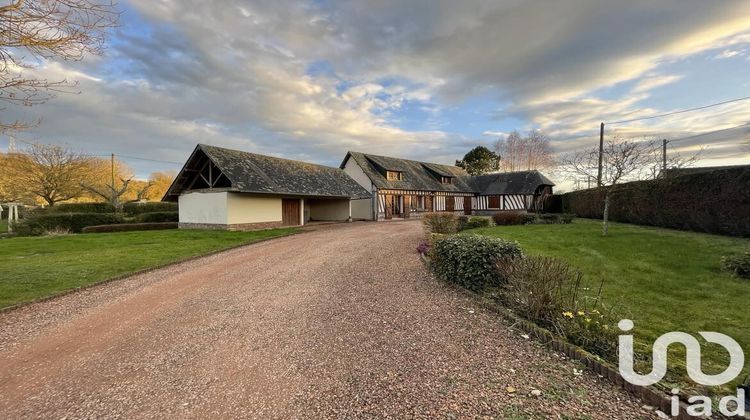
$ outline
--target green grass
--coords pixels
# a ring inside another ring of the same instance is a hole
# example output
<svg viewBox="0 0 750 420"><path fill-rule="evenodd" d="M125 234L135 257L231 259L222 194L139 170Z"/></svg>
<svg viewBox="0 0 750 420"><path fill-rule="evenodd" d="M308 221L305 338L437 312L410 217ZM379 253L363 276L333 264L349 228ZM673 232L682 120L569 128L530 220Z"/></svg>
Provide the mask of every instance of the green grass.
<svg viewBox="0 0 750 420"><path fill-rule="evenodd" d="M175 230L70 235L49 237L29 237L0 239L0 308L56 294L74 288L102 281L113 277L215 251L264 239L288 235L298 231L293 228L287 228L250 232Z"/></svg>
<svg viewBox="0 0 750 420"><path fill-rule="evenodd" d="M639 349L650 352L651 344L661 334L671 331L683 331L695 335L699 331L718 331L736 339L750 357L750 313L747 309L750 296L750 281L738 279L720 270L720 257L750 249L750 240L689 232L613 223L608 237L601 237L601 221L578 219L569 225L547 225L503 226L471 230L471 232L518 241L527 254L554 256L566 260L584 273L584 282L593 295L603 280L603 300L623 316L634 320L636 327L634 331ZM704 345L704 371L716 373L726 368L727 353L716 345ZM674 355L685 354L679 348ZM671 378L678 382L686 378Z"/></svg>

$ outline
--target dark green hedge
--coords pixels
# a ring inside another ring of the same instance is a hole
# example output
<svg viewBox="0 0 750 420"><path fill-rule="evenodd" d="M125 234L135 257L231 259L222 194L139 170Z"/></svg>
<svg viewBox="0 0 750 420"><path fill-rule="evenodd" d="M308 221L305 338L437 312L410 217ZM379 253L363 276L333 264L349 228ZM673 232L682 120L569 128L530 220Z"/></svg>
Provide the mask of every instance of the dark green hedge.
<svg viewBox="0 0 750 420"><path fill-rule="evenodd" d="M611 200L610 219L614 221L744 237L750 236L750 167L742 167L647 181L633 182L612 187ZM591 189L563 194L561 200L562 211L582 217L602 218L604 193L603 189Z"/></svg>
<svg viewBox="0 0 750 420"><path fill-rule="evenodd" d="M54 231L65 230L75 234L81 232L84 227L96 225L124 223L124 220L122 216L109 213L53 213L51 214L40 214L28 217L20 222L16 227L15 232L20 235L39 235L49 231Z"/></svg>
<svg viewBox="0 0 750 420"><path fill-rule="evenodd" d="M37 215L63 213L114 213L115 210L113 206L108 203L91 202L93 203L61 203L43 208L37 208L32 212Z"/></svg>
<svg viewBox="0 0 750 420"><path fill-rule="evenodd" d="M178 211L163 211L161 212L154 212L144 213L136 215L134 219L136 223L147 223L170 222L178 222L179 220Z"/></svg>
<svg viewBox="0 0 750 420"><path fill-rule="evenodd" d="M161 222L159 223L139 223L117 224L107 225L89 226L82 229L82 233L102 233L119 232L138 231L155 230L178 229L178 222Z"/></svg>
<svg viewBox="0 0 750 420"><path fill-rule="evenodd" d="M500 286L503 280L497 271L496 265L500 260L516 258L522 256L522 251L517 243L481 235L466 235L462 234L448 236L435 241L430 252L431 264L437 275L443 279L460 285L473 291L481 291L486 288Z"/></svg>
<svg viewBox="0 0 750 420"><path fill-rule="evenodd" d="M171 202L143 202L145 203L136 202L132 203L127 203L123 205L123 210L126 214L135 215L146 213L163 212L178 212L178 204Z"/></svg>

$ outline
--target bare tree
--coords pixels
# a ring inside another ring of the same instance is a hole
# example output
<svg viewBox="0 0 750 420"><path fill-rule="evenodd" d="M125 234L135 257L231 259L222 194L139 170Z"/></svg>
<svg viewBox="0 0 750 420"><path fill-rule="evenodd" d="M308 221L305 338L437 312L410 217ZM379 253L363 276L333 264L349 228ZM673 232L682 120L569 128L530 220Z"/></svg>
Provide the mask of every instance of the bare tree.
<svg viewBox="0 0 750 420"><path fill-rule="evenodd" d="M117 24L118 13L112 0L12 0L0 8L0 21L3 25L0 29L0 100L17 105L31 106L46 102L60 92L75 92L76 83L65 80L53 81L31 77L24 73L34 68L33 60L28 59L24 54L28 54L34 58L54 58L66 60L80 60L87 54L100 55L103 50L106 31ZM4 131L28 128L31 124L19 121L11 122L0 122L0 130Z"/></svg>
<svg viewBox="0 0 750 420"><path fill-rule="evenodd" d="M705 147L701 147L697 152L691 155L683 155L682 153L674 151L667 153L666 166L667 169L678 169L690 167L694 165L706 149ZM662 153L657 151L653 156L653 160L654 162L652 166L651 172L654 179L664 176L663 170L664 168L664 159Z"/></svg>
<svg viewBox="0 0 750 420"><path fill-rule="evenodd" d="M132 178L127 179L125 178L120 178L120 185L116 185L108 184L102 187L98 187L91 184L81 183L81 187L93 194L104 199L104 200L112 205L117 211L121 210L123 204L121 198L128 192Z"/></svg>
<svg viewBox="0 0 750 420"><path fill-rule="evenodd" d="M613 186L624 182L644 179L650 175L656 149L653 141L635 141L615 136L609 138L605 143L603 153L602 186L605 195L604 203L602 233L605 237L608 233L608 228L611 191ZM583 177L596 178L598 166L598 148L571 153L563 156L561 160L561 170L574 178Z"/></svg>
<svg viewBox="0 0 750 420"><path fill-rule="evenodd" d="M526 136L521 136L518 131L513 130L506 138L499 139L495 144L495 151L500 157L500 169L507 172L512 172L528 170L535 170L547 168L554 166L555 162L554 156L549 139L544 133L538 130L532 130L528 132Z"/></svg>
<svg viewBox="0 0 750 420"><path fill-rule="evenodd" d="M92 176L92 158L58 145L32 144L30 147L18 153L8 154L4 159L7 165L5 169L7 178L12 184L12 188L18 190L20 195L30 194L51 206L58 202L78 198L84 193L80 185Z"/></svg>

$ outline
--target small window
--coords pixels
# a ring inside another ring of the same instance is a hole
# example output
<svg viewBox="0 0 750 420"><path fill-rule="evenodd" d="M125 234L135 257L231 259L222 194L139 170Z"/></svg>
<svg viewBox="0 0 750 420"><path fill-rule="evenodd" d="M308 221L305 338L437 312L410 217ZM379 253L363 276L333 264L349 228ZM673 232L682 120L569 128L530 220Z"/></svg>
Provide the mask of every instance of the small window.
<svg viewBox="0 0 750 420"><path fill-rule="evenodd" d="M442 184L452 184L452 177L442 176L441 179Z"/></svg>
<svg viewBox="0 0 750 420"><path fill-rule="evenodd" d="M397 171L387 171L387 180L392 181L398 181L403 180L403 172Z"/></svg>

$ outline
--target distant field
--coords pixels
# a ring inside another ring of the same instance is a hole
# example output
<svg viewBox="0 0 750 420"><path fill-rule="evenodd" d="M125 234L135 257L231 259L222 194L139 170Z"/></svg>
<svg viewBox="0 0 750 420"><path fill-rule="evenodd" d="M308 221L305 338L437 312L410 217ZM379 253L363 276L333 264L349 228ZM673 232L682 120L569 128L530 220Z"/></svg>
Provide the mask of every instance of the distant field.
<svg viewBox="0 0 750 420"><path fill-rule="evenodd" d="M0 239L0 308L48 296L74 288L102 281L113 277L215 251L264 239L288 235L296 232L295 227L251 232L175 230L70 235L49 237L25 237Z"/></svg>
<svg viewBox="0 0 750 420"><path fill-rule="evenodd" d="M585 273L585 282L593 293L604 279L603 295L606 302L619 308L619 312L635 321L635 333L644 351L650 351L653 340L663 333L676 330L695 334L699 331L717 331L729 335L739 342L750 356L750 313L747 308L750 291L750 281L735 278L720 270L720 257L750 249L750 240L665 229L613 223L608 238L600 235L601 221L578 219L569 225L501 226L468 231L518 241L526 253L555 256L567 261ZM704 366L706 371L718 372L726 368L727 354L720 347L705 345Z"/></svg>

